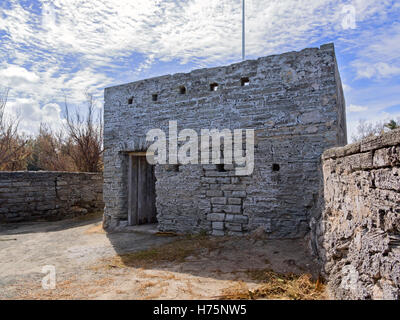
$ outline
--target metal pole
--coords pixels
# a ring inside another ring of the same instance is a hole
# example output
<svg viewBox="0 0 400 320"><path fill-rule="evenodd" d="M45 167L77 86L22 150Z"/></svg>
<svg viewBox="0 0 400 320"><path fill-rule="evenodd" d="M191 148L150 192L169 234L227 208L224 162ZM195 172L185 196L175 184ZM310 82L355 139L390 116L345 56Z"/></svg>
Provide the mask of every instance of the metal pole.
<svg viewBox="0 0 400 320"><path fill-rule="evenodd" d="M244 62L245 58L245 0L242 0L242 59Z"/></svg>

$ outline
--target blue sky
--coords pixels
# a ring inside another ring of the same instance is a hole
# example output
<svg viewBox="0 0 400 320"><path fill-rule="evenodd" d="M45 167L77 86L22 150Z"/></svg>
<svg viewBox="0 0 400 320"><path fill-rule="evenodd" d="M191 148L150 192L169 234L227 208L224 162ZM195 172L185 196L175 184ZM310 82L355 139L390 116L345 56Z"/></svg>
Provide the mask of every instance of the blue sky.
<svg viewBox="0 0 400 320"><path fill-rule="evenodd" d="M209 67L237 62L241 60L241 0L185 0L181 1L161 0L0 0L0 86L11 88L8 113L21 115L21 129L28 133L35 133L41 122L47 122L57 129L63 122L63 100L66 93L69 102L77 107L83 103L86 88L97 97L99 110L102 106L102 94L104 87L175 72L186 72L196 68ZM400 1L378 0L246 0L247 14L247 59L317 46L334 41L346 98L349 138L353 134L359 119L375 122L400 117Z"/></svg>

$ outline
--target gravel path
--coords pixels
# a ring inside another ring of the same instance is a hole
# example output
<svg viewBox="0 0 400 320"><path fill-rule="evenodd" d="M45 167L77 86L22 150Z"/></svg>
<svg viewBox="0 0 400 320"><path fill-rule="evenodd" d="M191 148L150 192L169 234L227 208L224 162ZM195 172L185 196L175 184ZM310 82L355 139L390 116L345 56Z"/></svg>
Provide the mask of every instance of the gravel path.
<svg viewBox="0 0 400 320"><path fill-rule="evenodd" d="M8 290L18 286L18 282L33 281L40 281L46 275L41 272L43 267L47 265L55 265L57 277L62 279L77 274L100 259L114 256L123 253L147 249L174 240L167 237L156 237L145 228L143 232L106 234L101 228L101 217L84 221L77 219L54 222L43 222L12 224L0 225L0 299L12 297L13 293Z"/></svg>
<svg viewBox="0 0 400 320"><path fill-rule="evenodd" d="M228 288L244 286L249 289L257 287L258 283L249 278L248 271L270 269L281 273L292 272L300 274L310 273L316 276L318 271L303 240L266 240L249 237L220 239L218 248L201 248L182 261L162 263L141 267L115 266L112 261L121 254L158 247L173 241L179 241L179 237L156 236L154 226L144 226L137 228L135 232L107 234L101 229L101 217L85 220L69 220L57 222L50 222L0 225L0 299L182 299L211 299L217 297ZM57 278L57 289L53 291L41 289L41 281L45 275L41 271L45 265L55 265Z"/></svg>

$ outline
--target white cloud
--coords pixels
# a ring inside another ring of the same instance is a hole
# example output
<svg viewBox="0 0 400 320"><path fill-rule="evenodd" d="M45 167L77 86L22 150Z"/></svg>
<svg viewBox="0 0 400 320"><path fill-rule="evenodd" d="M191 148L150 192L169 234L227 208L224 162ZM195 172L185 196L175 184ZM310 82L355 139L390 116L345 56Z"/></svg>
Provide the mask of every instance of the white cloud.
<svg viewBox="0 0 400 320"><path fill-rule="evenodd" d="M78 53L95 57L124 57L132 52L137 52L163 59L178 59L184 62L191 58L211 62L233 59L240 59L241 43L241 0L206 1L202 0L170 1L150 0L122 0L111 2L107 0L91 0L51 1L43 0L42 16L33 15L19 4L15 2L11 10L3 10L6 14L6 30L10 35L13 43L18 47L29 45L34 46L38 52L31 52L36 56L41 50L50 51L52 55L74 53ZM324 0L305 1L291 0L272 0L267 2L259 0L248 0L247 5L247 15L248 55L255 56L280 51L284 48L301 48L317 37L331 35L336 31L341 30L342 6L348 1ZM354 1L358 20L364 21L384 8L387 1Z"/></svg>
<svg viewBox="0 0 400 320"><path fill-rule="evenodd" d="M12 87L17 86L24 82L35 82L39 81L40 78L33 72L31 72L24 68L19 66L13 65L9 65L5 68L0 70L0 79L1 77L3 83L5 83L8 87Z"/></svg>
<svg viewBox="0 0 400 320"><path fill-rule="evenodd" d="M345 94L348 92L349 92L353 89L352 88L351 86L346 84L347 83L342 83L342 87Z"/></svg>
<svg viewBox="0 0 400 320"><path fill-rule="evenodd" d="M357 39L357 43L353 49L356 53L357 57L351 64L355 69L358 80L364 78L370 79L374 78L378 79L387 78L400 75L400 24L396 22L391 25L384 25L383 27L374 29L373 31L369 30L363 31Z"/></svg>
<svg viewBox="0 0 400 320"><path fill-rule="evenodd" d="M350 104L347 109L348 109L349 112L362 112L368 110L368 108L363 106L353 105L355 104Z"/></svg>
<svg viewBox="0 0 400 320"><path fill-rule="evenodd" d="M375 65L376 69L379 76L384 77L390 77L395 76L400 74L400 67L393 65L389 65L388 63L380 62L376 64Z"/></svg>
<svg viewBox="0 0 400 320"><path fill-rule="evenodd" d="M138 74L143 71L149 69L152 64L154 61L154 54L150 54L147 59L140 64L136 70L137 75Z"/></svg>
<svg viewBox="0 0 400 320"><path fill-rule="evenodd" d="M53 130L57 131L61 129L65 121L62 117L62 112L60 107L58 104L52 103L47 104L42 107L41 108L38 102L31 99L24 98L20 98L8 103L6 109L6 115L14 119L18 118L20 119L19 128L24 134L30 135L38 133L41 123L44 123L49 126Z"/></svg>
<svg viewBox="0 0 400 320"><path fill-rule="evenodd" d="M395 76L400 75L400 66L392 65L387 64L389 63L382 62L374 63L358 61L353 62L353 66L355 66L357 70L357 78L366 78L370 79L375 77L379 79L380 78L387 78Z"/></svg>
<svg viewBox="0 0 400 320"><path fill-rule="evenodd" d="M217 1L193 0L114 0L40 0L42 12L38 14L16 0L7 0L11 9L0 8L0 29L7 34L0 38L0 61L8 61L1 68L0 85L11 86L11 93L15 99L26 98L32 103L30 113L39 112L39 119L45 119L46 105L62 100L65 91L71 104L84 100L83 91L88 88L98 96L102 96L103 88L128 77L137 77L157 61L177 61L203 67L238 61L241 56L241 0L221 0ZM312 43L325 42L342 37L343 48L348 48L357 53L352 65L358 77L368 79L393 77L400 74L400 24L370 29L360 29L360 25L369 23L370 19L383 20L388 13L392 13L400 7L392 1L380 0L353 0L358 28L354 30L343 30L342 25L343 16L342 9L347 0L312 0L308 1L288 0L247 0L247 56L251 58L285 51L302 49ZM132 57L133 53L143 56L143 60L132 67ZM353 91L349 86L343 86L346 92Z"/></svg>

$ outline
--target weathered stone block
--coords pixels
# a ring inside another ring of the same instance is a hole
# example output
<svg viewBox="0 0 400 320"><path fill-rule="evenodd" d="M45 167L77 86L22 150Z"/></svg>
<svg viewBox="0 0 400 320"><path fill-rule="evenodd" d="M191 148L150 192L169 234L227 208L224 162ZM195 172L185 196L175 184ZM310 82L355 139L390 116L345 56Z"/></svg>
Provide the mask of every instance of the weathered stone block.
<svg viewBox="0 0 400 320"><path fill-rule="evenodd" d="M225 184L221 186L221 190L233 191L246 190L246 185L238 184Z"/></svg>
<svg viewBox="0 0 400 320"><path fill-rule="evenodd" d="M225 234L226 233L222 230L219 230L213 229L211 235L214 236L224 236Z"/></svg>
<svg viewBox="0 0 400 320"><path fill-rule="evenodd" d="M222 197L223 195L223 191L219 190L210 190L206 192L206 195L209 197Z"/></svg>
<svg viewBox="0 0 400 320"><path fill-rule="evenodd" d="M207 220L214 222L223 222L225 219L225 213L210 213L208 214L207 215Z"/></svg>
<svg viewBox="0 0 400 320"><path fill-rule="evenodd" d="M232 197L245 198L247 195L246 191L233 191L231 194Z"/></svg>
<svg viewBox="0 0 400 320"><path fill-rule="evenodd" d="M225 221L228 222L232 222L236 223L247 224L248 222L248 216L232 214L227 214L225 218Z"/></svg>
<svg viewBox="0 0 400 320"><path fill-rule="evenodd" d="M400 147L398 146L393 146L393 147L376 150L374 154L373 161L373 166L376 168L382 167L399 165L400 163Z"/></svg>
<svg viewBox="0 0 400 320"><path fill-rule="evenodd" d="M231 178L216 178L217 182L218 183L223 184L227 184L231 183Z"/></svg>
<svg viewBox="0 0 400 320"><path fill-rule="evenodd" d="M224 211L227 213L231 213L238 214L242 212L242 210L241 206L237 205L227 205L226 207L225 205Z"/></svg>
<svg viewBox="0 0 400 320"><path fill-rule="evenodd" d="M215 171L217 169L217 165L215 164L209 164L207 165L202 165L203 169L208 171L211 170Z"/></svg>
<svg viewBox="0 0 400 320"><path fill-rule="evenodd" d="M215 230L224 230L224 222L213 222L212 224L212 228Z"/></svg>
<svg viewBox="0 0 400 320"><path fill-rule="evenodd" d="M211 184L215 184L217 183L217 179L215 178L205 177L201 177L201 182L203 182Z"/></svg>
<svg viewBox="0 0 400 320"><path fill-rule="evenodd" d="M237 205L241 205L242 201L242 199L240 198L228 198L228 204Z"/></svg>
<svg viewBox="0 0 400 320"><path fill-rule="evenodd" d="M212 198L211 199L211 203L214 204L221 204L223 205L227 203L227 199L224 197L214 197Z"/></svg>
<svg viewBox="0 0 400 320"><path fill-rule="evenodd" d="M227 230L232 231L242 232L242 224L238 223L225 223L225 226Z"/></svg>

